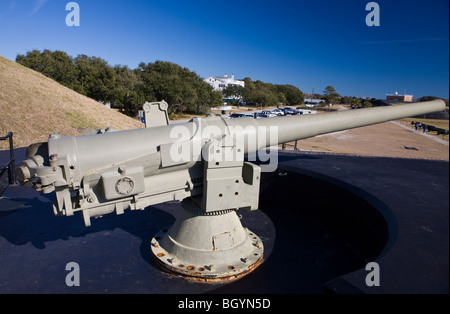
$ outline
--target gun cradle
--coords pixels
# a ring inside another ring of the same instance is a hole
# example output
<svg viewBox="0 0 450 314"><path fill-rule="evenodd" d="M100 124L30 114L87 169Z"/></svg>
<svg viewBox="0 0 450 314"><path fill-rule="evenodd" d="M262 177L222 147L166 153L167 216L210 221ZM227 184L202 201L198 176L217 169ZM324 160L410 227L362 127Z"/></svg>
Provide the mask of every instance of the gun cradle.
<svg viewBox="0 0 450 314"><path fill-rule="evenodd" d="M188 162L182 161L174 162L164 148L172 144L158 145L148 155L143 155L148 149L144 146L139 153L144 156L134 158L117 156L113 151L119 150L121 145L117 143L115 135L122 135L117 132L109 134L93 135L76 138L51 135L48 143L49 157L37 155L30 156L31 152L27 153L28 158L19 165L18 171L20 181L25 182L46 194L57 192L53 207L56 215L72 216L75 212L82 211L86 226L90 226L90 218L112 213L123 214L125 209L140 210L154 204L176 200L180 201L186 198L212 194L214 189L214 196L223 195L219 198L196 198L197 202L202 205L206 212L228 209L246 208L257 209L257 197L247 197L251 195L256 196L259 190L259 167L243 162L243 152L239 162L221 162L217 166L215 161L203 164L199 156L191 156L192 161ZM116 143L109 145L99 144L102 140ZM105 165L99 167L99 159L105 161ZM109 150L104 150L102 146L109 146ZM131 131L130 136L140 133ZM90 151L82 154L88 146ZM234 198L228 197L232 192ZM124 151L130 151L125 146Z"/></svg>

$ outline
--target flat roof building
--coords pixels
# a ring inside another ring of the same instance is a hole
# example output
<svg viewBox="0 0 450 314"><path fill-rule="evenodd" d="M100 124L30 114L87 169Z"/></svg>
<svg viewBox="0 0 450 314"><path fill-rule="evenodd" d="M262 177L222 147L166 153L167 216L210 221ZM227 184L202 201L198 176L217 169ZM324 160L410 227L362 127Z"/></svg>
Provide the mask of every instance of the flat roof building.
<svg viewBox="0 0 450 314"><path fill-rule="evenodd" d="M401 95L397 92L393 94L387 94L386 96L386 100L388 103L403 102L413 102L414 95Z"/></svg>
<svg viewBox="0 0 450 314"><path fill-rule="evenodd" d="M324 100L320 99L304 99L304 102L303 103L308 107L312 107L310 106L314 107L318 106L321 102L324 102Z"/></svg>

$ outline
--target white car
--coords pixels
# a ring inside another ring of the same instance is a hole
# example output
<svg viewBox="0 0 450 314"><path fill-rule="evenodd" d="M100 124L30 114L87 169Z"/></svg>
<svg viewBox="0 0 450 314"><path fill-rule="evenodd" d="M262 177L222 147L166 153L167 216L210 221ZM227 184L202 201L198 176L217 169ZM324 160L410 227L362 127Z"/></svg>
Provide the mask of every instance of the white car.
<svg viewBox="0 0 450 314"><path fill-rule="evenodd" d="M271 111L273 112L272 113L278 116L282 116L286 114L281 110L279 109L275 109Z"/></svg>
<svg viewBox="0 0 450 314"><path fill-rule="evenodd" d="M270 118L271 117L275 117L278 115L270 111L262 111L261 114L262 117Z"/></svg>

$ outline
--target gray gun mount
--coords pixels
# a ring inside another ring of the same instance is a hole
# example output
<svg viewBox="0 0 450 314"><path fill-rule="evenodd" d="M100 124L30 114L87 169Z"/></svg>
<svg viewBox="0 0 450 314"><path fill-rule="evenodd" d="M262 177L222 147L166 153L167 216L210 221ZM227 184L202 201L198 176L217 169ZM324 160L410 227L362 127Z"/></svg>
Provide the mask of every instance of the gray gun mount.
<svg viewBox="0 0 450 314"><path fill-rule="evenodd" d="M60 216L71 216L78 212L82 213L86 226L90 226L92 217L100 217L110 213L123 214L125 209L142 210L148 206L174 200L182 202L182 213L170 229L164 230L153 238L151 248L155 261L167 271L202 281L210 282L236 279L252 271L262 262L264 248L260 238L242 226L236 213L238 209L256 210L258 207L261 167L245 161L244 156L254 154L260 149L310 137L444 110L446 104L441 100L426 102L346 111L317 115L279 117L262 119L245 118L227 119L221 116L208 116L204 118L195 118L187 123L170 125L167 114L167 102L146 103L144 107L146 128L126 131L108 130L95 134L78 137L63 137L58 134L51 134L47 143L31 145L28 149L26 160L19 164L17 175L20 182L46 194L55 192L56 198L53 204L54 214Z"/></svg>

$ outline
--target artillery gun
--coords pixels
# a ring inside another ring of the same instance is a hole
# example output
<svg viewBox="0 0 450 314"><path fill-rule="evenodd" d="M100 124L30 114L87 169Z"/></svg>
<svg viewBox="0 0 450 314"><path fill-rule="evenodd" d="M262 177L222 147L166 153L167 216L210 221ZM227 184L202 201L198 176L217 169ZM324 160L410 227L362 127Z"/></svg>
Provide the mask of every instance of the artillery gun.
<svg viewBox="0 0 450 314"><path fill-rule="evenodd" d="M259 192L261 171L277 169L277 155L273 152L259 154L260 159L269 163L258 165L252 163L258 151L264 148L329 133L361 127L398 119L445 110L445 103L441 100L426 102L337 112L321 115L293 116L258 119L249 118L227 119L221 116L208 116L204 118L195 118L184 124L170 124L167 114L168 105L164 102L144 104L146 128L126 131L111 129L80 137L63 137L58 134L51 134L47 143L35 144L28 147L26 160L21 162L17 170L18 179L23 184L48 194L55 192L56 196L52 206L56 216L70 216L81 211L86 226L91 226L91 219L115 212L118 216L128 209L142 210L149 206L169 201L180 201L182 209L173 226L160 232L151 241L152 256L164 270L195 280L210 282L232 280L246 275L262 263L264 254L263 242L257 235L242 226L236 211L240 209L253 211L258 209Z"/></svg>

